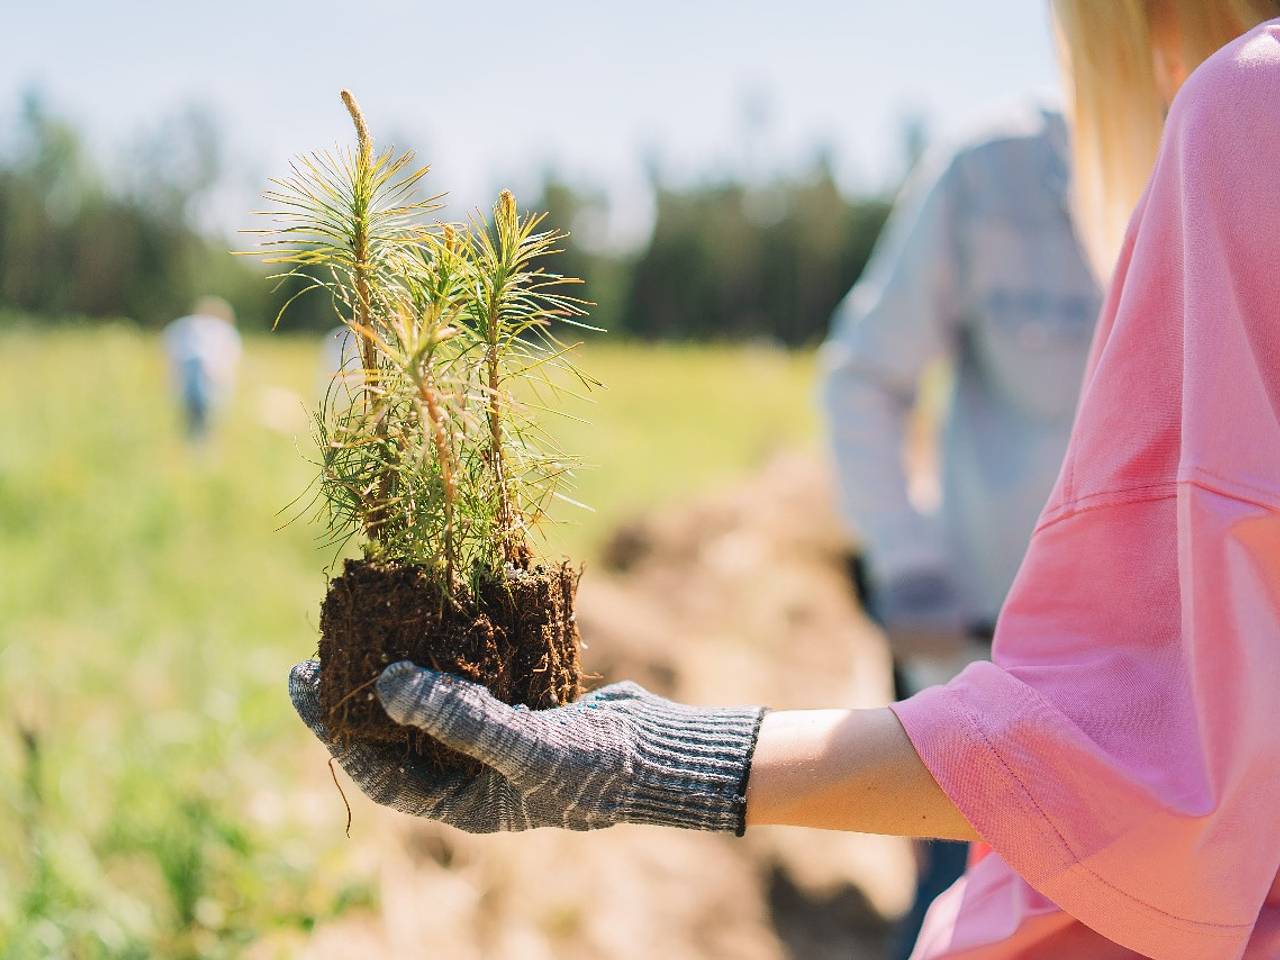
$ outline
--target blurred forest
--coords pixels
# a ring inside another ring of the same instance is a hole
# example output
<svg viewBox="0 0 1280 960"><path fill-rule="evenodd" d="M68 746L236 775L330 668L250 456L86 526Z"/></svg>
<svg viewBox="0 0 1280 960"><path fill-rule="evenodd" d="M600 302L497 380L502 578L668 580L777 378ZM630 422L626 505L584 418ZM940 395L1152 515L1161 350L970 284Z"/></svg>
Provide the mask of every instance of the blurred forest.
<svg viewBox="0 0 1280 960"><path fill-rule="evenodd" d="M26 96L0 155L0 317L28 315L58 319L122 318L156 328L186 311L197 296L211 292L228 298L246 328L267 328L297 285L272 290L258 266L227 251L234 242L200 228L199 206L224 174L217 123L196 107L175 115L136 139L121 172L110 173L72 125L50 110L36 93ZM844 197L833 176L830 158L819 155L809 168L765 183L742 183L720 175L678 188L654 176L655 219L652 233L637 249L619 253L572 240L556 271L591 279L587 295L598 303L595 320L612 332L646 340L762 340L798 347L821 340L835 305L860 274L889 209L886 197ZM571 231L586 218L601 216L606 199L549 174L538 197L522 197L522 205L550 211L550 224ZM320 296L299 299L290 313L292 330L324 330L335 324L331 307Z"/></svg>

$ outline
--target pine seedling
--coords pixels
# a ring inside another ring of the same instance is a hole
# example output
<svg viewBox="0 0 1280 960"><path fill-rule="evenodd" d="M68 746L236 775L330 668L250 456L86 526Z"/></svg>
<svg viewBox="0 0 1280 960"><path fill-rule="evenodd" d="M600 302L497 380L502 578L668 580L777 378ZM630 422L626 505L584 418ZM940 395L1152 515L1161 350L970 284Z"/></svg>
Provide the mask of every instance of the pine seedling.
<svg viewBox="0 0 1280 960"><path fill-rule="evenodd" d="M566 567L538 568L530 540L570 480L577 461L559 449L539 423L574 388L595 385L570 362L574 345L558 339L557 325L585 327L587 303L567 292L580 281L549 272L545 267L565 235L543 227L545 214L521 214L512 193L504 190L487 218L477 214L465 223L428 222L440 198L417 198L427 168L415 165L412 152L375 151L364 117L350 92L342 92L356 131L356 147L309 154L293 162L289 176L273 181L269 227L259 230L264 261L282 267L276 278L304 277L304 290L327 293L340 320L359 344L360 370L328 391L315 416L320 451L317 501L330 541L337 544L359 537L365 560L333 581L322 614L321 657L344 662L324 665L324 680L343 674L325 700L337 727L368 738L390 722L352 696L391 656L429 661L488 683L500 695L538 707L564 701L578 689L577 636L571 610L577 576ZM378 619L399 616L392 628Z"/></svg>

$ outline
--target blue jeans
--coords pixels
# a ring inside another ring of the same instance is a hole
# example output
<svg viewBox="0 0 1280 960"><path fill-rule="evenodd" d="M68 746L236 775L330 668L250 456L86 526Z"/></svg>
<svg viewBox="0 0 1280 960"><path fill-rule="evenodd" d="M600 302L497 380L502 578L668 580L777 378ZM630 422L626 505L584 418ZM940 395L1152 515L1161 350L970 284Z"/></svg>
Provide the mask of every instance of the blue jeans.
<svg viewBox="0 0 1280 960"><path fill-rule="evenodd" d="M196 358L190 358L183 362L181 369L181 400L186 434L189 440L196 441L204 440L208 432L210 415L213 401L213 388L211 380L202 362Z"/></svg>

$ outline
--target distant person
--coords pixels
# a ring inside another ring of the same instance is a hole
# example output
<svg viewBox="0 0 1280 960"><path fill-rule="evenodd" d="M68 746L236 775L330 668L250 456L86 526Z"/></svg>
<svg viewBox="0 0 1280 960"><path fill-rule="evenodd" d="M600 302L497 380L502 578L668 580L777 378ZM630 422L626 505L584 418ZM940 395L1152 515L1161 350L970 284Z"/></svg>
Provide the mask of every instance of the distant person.
<svg viewBox="0 0 1280 960"><path fill-rule="evenodd" d="M164 331L164 344L169 360L172 378L181 409L186 437L197 444L206 440L217 412L227 401L233 389L242 350L241 338L236 329L234 311L225 300L215 297L201 297L191 313L170 323Z"/></svg>
<svg viewBox="0 0 1280 960"><path fill-rule="evenodd" d="M1068 195L1068 133L1062 115L1029 105L970 139L957 150L936 153L921 163L903 191L865 274L839 308L822 355L822 396L844 518L862 549L851 564L863 606L885 629L894 659L897 700L947 680L989 650L990 633L1027 547L1038 514L1053 487L1067 444L1100 298L1098 285L1073 228ZM910 500L903 462L909 420L926 371L937 370L939 360L951 370L949 395L940 434L941 505L935 516L923 513ZM896 956L907 957L930 902L963 873L967 846L936 842L923 847L916 901L898 931Z"/></svg>

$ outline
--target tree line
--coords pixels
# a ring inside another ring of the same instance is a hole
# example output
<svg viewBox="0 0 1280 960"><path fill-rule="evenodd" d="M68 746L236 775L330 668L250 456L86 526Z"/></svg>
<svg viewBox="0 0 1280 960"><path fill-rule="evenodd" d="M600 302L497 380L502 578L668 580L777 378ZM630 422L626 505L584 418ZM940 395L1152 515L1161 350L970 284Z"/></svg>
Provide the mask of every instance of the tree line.
<svg viewBox="0 0 1280 960"><path fill-rule="evenodd" d="M229 299L247 328L270 326L283 302L301 287L292 281L274 289L255 264L229 254L226 240L200 230L196 213L221 174L216 124L197 109L173 117L134 145L122 170L109 176L97 163L74 127L48 110L37 96L25 99L9 148L0 156L0 315L31 315L47 318L123 318L153 328L185 312L198 295L213 293ZM635 250L620 253L571 241L556 270L589 279L586 295L595 302L594 320L612 332L647 339L718 340L761 339L796 347L820 340L836 305L861 272L889 210L884 197L848 197L840 191L827 158L819 156L809 168L758 185L722 178L676 187L655 176L653 233ZM549 224L569 230L603 200L551 175L529 206L549 211ZM318 296L306 296L291 308L291 330L324 330L335 324L333 309Z"/></svg>

